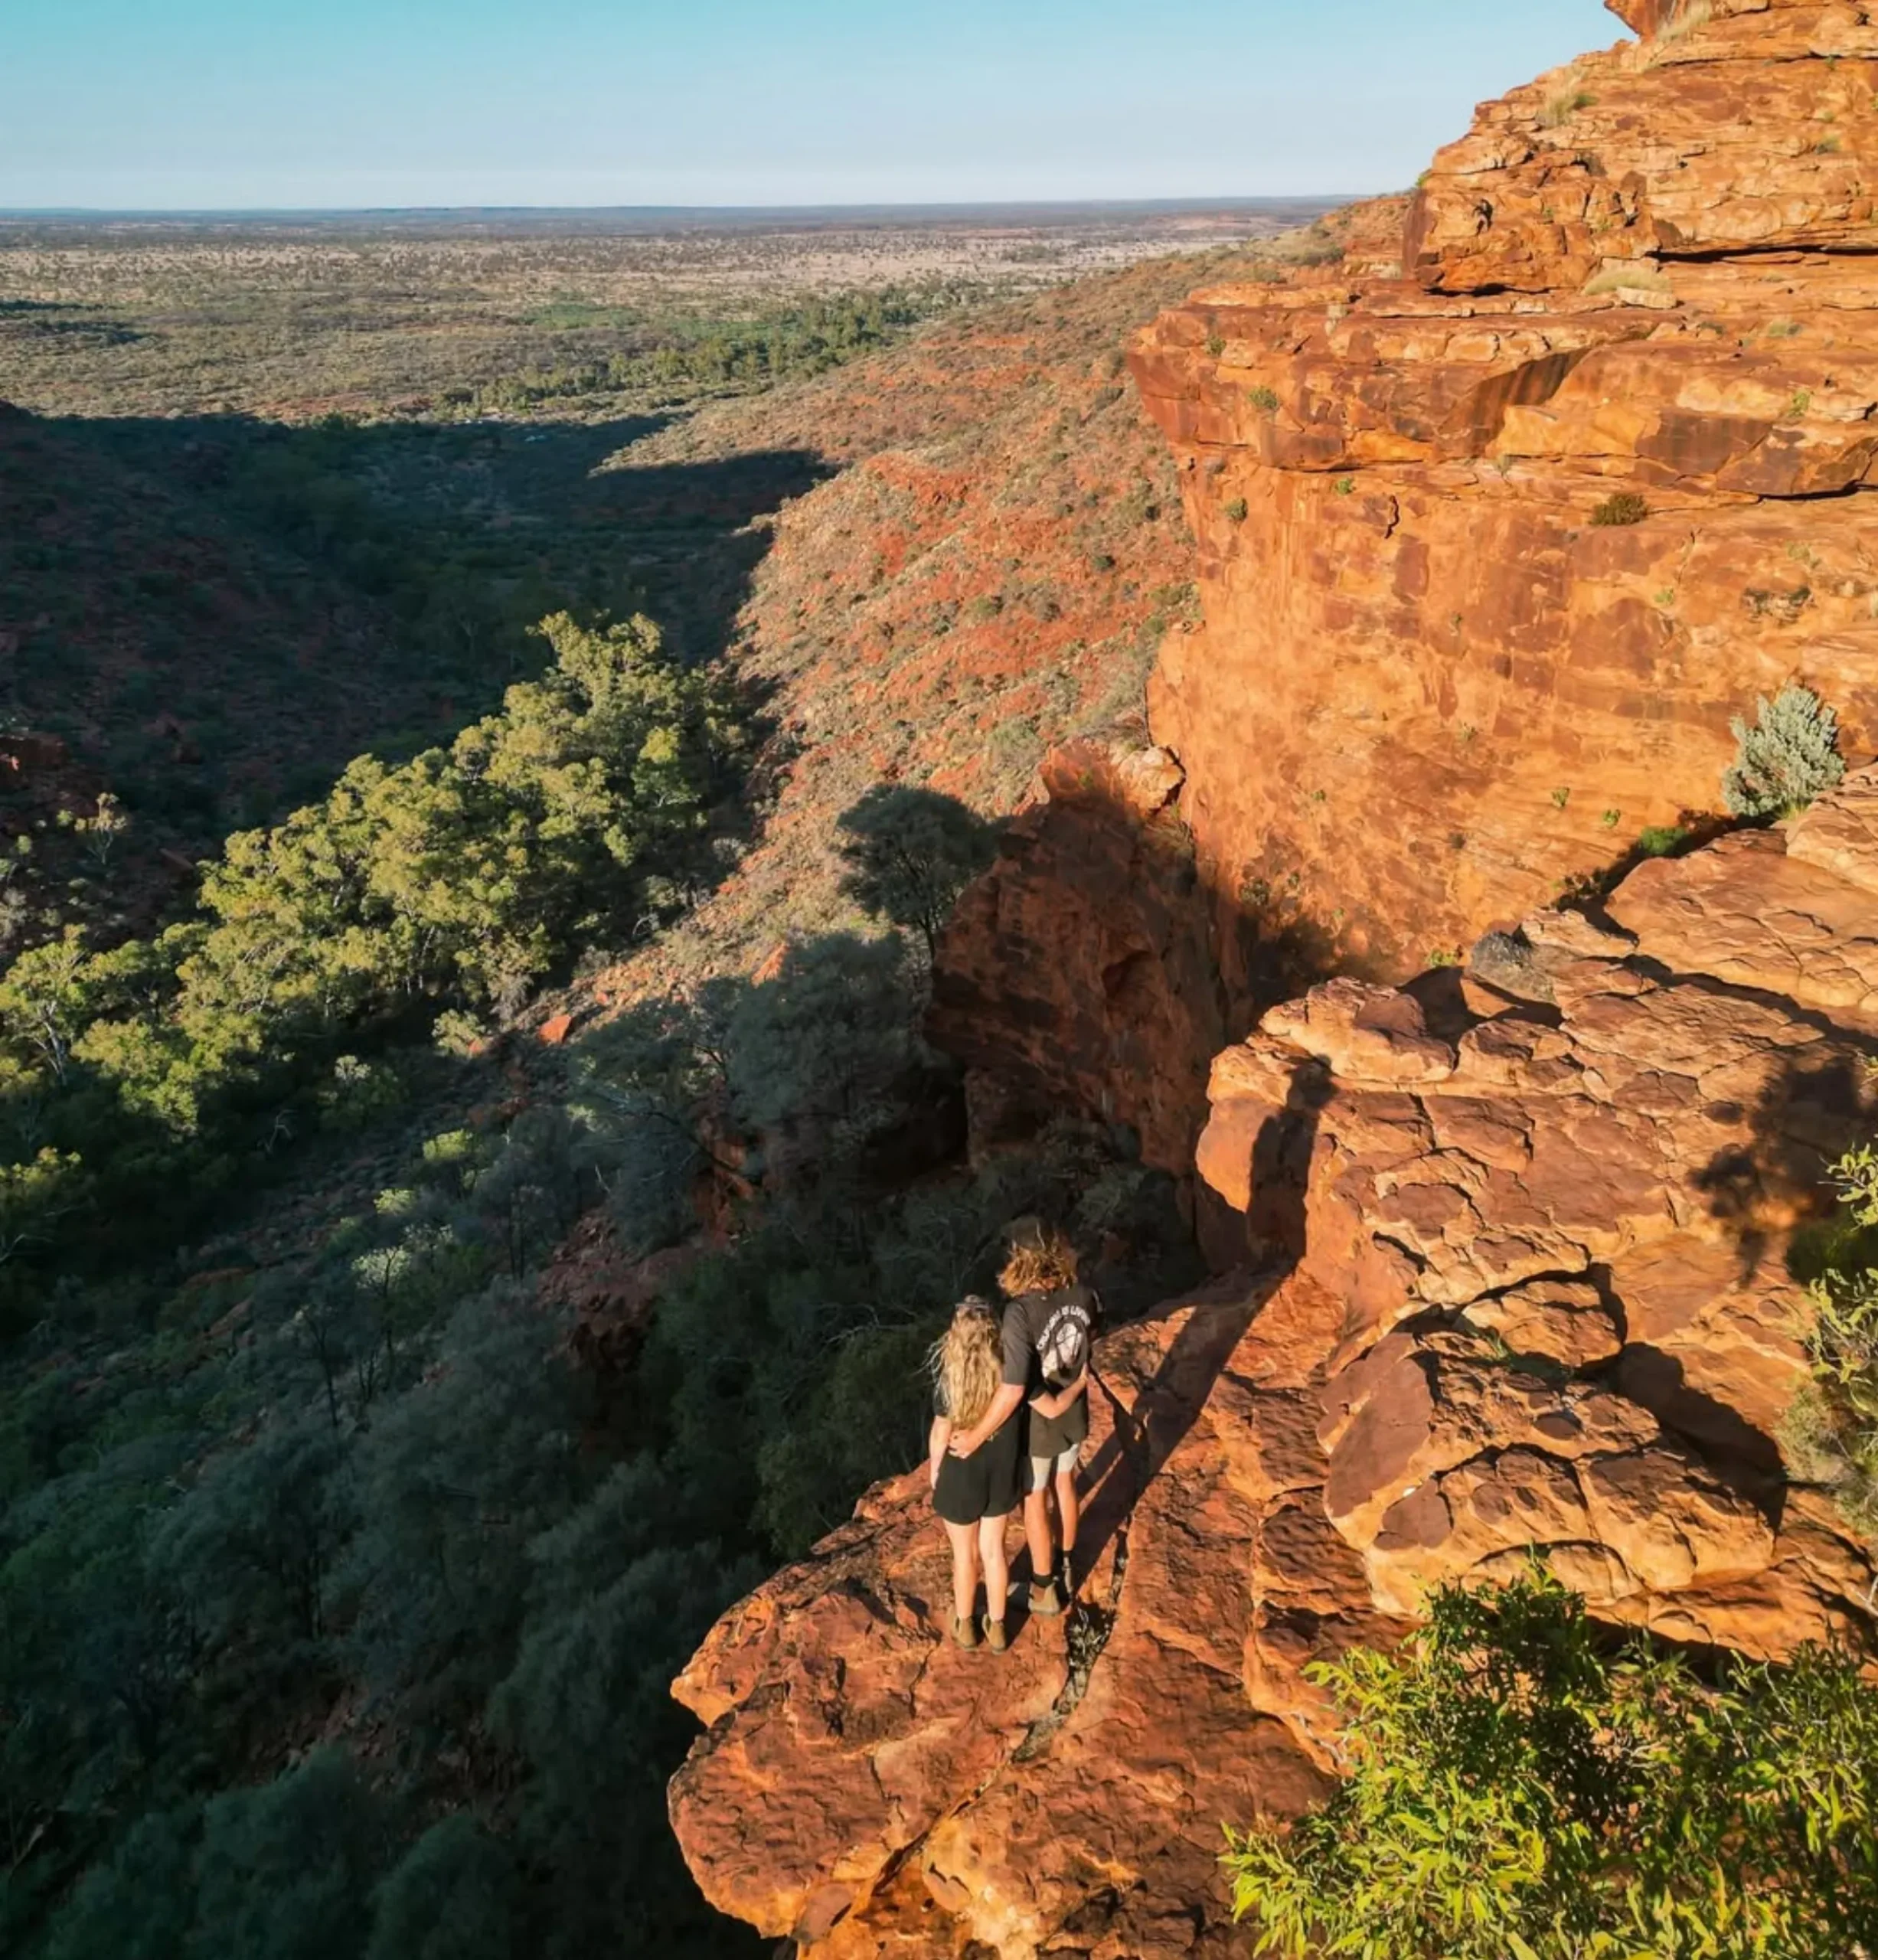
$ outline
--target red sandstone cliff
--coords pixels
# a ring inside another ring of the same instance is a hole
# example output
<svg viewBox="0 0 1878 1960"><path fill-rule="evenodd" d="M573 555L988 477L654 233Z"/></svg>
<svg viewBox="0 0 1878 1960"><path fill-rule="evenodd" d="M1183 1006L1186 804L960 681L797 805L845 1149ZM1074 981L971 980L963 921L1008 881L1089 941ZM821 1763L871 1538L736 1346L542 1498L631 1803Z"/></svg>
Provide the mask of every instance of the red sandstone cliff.
<svg viewBox="0 0 1878 1960"><path fill-rule="evenodd" d="M676 1687L707 1726L671 1792L674 1827L707 1893L824 1958L1220 1955L1236 1949L1215 1855L1221 1821L1296 1813L1326 1788L1334 1751L1302 1670L1356 1641L1387 1640L1433 1583L1521 1568L1534 1547L1602 1615L1668 1637L1775 1654L1870 1622L1871 1553L1785 1457L1780 1419L1802 1370L1806 1300L1785 1253L1794 1226L1826 1203L1824 1164L1878 1122L1868 1064L1878 1049L1878 769L1856 774L1803 818L1632 873L1598 920L1547 904L1570 874L1609 863L1637 830L1714 802L1732 714L1798 674L1832 700L1855 753L1878 739L1878 567L1860 541L1878 454L1878 289L1856 255L1878 247L1860 162L1878 158L1878 29L1860 8L1801 0L1628 1L1649 35L1483 109L1471 136L1438 158L1408 216L1402 263L1379 270L1357 234L1340 277L1220 289L1164 317L1135 353L1144 394L1174 442L1201 544L1207 626L1164 648L1153 688L1197 854L1176 877L1171 766L1064 763L949 939L939 1011L1031 1092L1100 1105L1106 1072L1126 1073L1162 1157L1194 1128L1190 1086L1170 1070L1156 1091L1140 1077L1243 1012L1263 936L1246 919L1314 914L1370 979L1339 978L1272 1010L1216 1060L1196 1152L1247 1276L1111 1334L1103 1344L1086 1545L1094 1563L1068 1625L1020 1627L1012 1653L963 1655L945 1642L946 1553L918 1475L880 1488L808 1557L714 1628ZM1196 928L1168 903L1177 888L1214 910L1223 990L1194 983ZM1483 939L1462 970L1375 985L1465 943L1496 917L1519 932Z"/></svg>
<svg viewBox="0 0 1878 1960"><path fill-rule="evenodd" d="M1189 1172L1205 1100L1206 1069L1228 1033L1190 835L1171 807L1182 773L1164 752L1081 743L1052 753L1039 774L1039 795L1008 827L995 871L968 890L946 929L926 1029L938 1046L967 1064L974 1146L996 1144L1034 1126L1038 1115L1072 1107L1131 1128L1146 1161L1182 1177Z"/></svg>
<svg viewBox="0 0 1878 1960"><path fill-rule="evenodd" d="M1878 569L1867 537L1878 418L1878 293L1867 255L1878 243L1878 30L1860 7L1810 0L1717 0L1683 6L1627 2L1619 11L1657 37L1586 58L1481 109L1471 133L1438 155L1409 214L1402 263L1370 276L1355 256L1308 284L1230 285L1202 291L1138 338L1132 358L1145 400L1174 445L1200 555L1204 629L1168 641L1150 691L1155 736L1187 770L1182 808L1223 910L1288 887L1366 971L1393 978L1553 894L1559 880L1614 859L1640 829L1715 805L1732 715L1798 675L1839 707L1854 753L1878 743ZM1621 495L1644 501L1641 523L1600 525L1598 508Z"/></svg>

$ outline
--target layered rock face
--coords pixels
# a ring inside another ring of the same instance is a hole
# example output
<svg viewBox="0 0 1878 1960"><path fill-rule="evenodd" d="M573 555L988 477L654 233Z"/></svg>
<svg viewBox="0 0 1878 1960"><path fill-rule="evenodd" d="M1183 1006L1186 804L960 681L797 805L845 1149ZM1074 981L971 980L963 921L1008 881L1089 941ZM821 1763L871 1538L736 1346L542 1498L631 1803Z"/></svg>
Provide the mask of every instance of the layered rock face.
<svg viewBox="0 0 1878 1960"><path fill-rule="evenodd" d="M1870 1561L1782 1451L1782 1419L1803 1377L1810 1306L1784 1256L1793 1225L1821 1204L1821 1165L1873 1125L1869 1063L1878 1040L1878 772L1864 773L1782 834L1749 833L1633 873L1611 902L1609 924L1552 911L1481 942L1468 976L1436 973L1403 991L1339 979L1277 1011L1216 1063L1200 1168L1262 1240L1293 1248L1296 1279L1333 1294L1342 1307L1320 1439L1329 1453L1324 1508L1383 1609L1410 1614L1430 1583L1509 1576L1538 1547L1602 1616L1764 1655L1844 1635L1870 1615Z"/></svg>
<svg viewBox="0 0 1878 1960"><path fill-rule="evenodd" d="M1480 944L1470 970L1439 969L1397 991L1340 978L1277 1009L1217 1062L1200 1169L1243 1223L1256 1276L1119 1330L1101 1341L1081 1603L1069 1622L1017 1622L1010 1655L962 1654L947 1644L948 1558L919 1472L869 1494L854 1521L721 1622L676 1687L709 1728L671 1788L674 1824L698 1881L716 1904L822 1956L1170 1956L1243 1951L1216 1862L1220 1824L1295 1814L1321 1798L1335 1766L1334 1724L1302 1671L1311 1660L1396 1638L1433 1583L1514 1574L1537 1551L1605 1618L1768 1656L1870 1624L1871 1557L1782 1455L1781 1417L1802 1372L1806 1302L1785 1263L1793 1226L1824 1206L1823 1165L1877 1120L1866 1065L1878 1048L1878 770L1860 775L1785 832L1748 833L1632 874L1602 918L1547 910Z"/></svg>
<svg viewBox="0 0 1878 1960"><path fill-rule="evenodd" d="M1203 290L1138 338L1131 358L1146 403L1173 441L1201 555L1204 629L1168 640L1150 690L1154 733L1187 772L1181 806L1223 910L1285 892L1324 923L1353 969L1395 978L1554 894L1560 882L1616 858L1641 829L1716 805L1732 716L1797 675L1838 707L1854 753L1878 741L1878 568L1867 539L1878 431L1878 29L1860 7L1810 0L1628 0L1620 10L1647 38L1582 60L1481 109L1471 134L1439 155L1410 208L1397 263L1353 250L1341 266L1286 283Z"/></svg>

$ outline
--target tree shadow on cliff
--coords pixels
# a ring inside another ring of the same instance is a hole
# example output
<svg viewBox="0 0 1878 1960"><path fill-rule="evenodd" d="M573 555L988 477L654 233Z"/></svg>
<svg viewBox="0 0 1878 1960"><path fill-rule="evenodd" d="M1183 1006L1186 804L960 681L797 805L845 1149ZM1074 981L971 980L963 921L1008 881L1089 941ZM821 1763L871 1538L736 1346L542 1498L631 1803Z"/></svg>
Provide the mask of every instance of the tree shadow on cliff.
<svg viewBox="0 0 1878 1960"><path fill-rule="evenodd" d="M1704 1114L1719 1123L1746 1122L1746 1138L1717 1152L1692 1181L1734 1248L1740 1283L1752 1284L1775 1247L1791 1243L1804 1256L1808 1224L1830 1219L1836 1200L1829 1167L1848 1148L1868 1135L1878 1115L1872 1086L1872 1056L1857 1057L1844 1031L1821 1024L1841 1042L1841 1051L1822 1061L1788 1061L1749 1106L1723 1101L1710 1105Z"/></svg>
<svg viewBox="0 0 1878 1960"><path fill-rule="evenodd" d="M1170 802L1143 809L1128 795L1128 762L1079 748L1050 759L1041 773L1048 797L1017 815L1004 831L996 861L964 894L938 949L929 1038L972 1071L973 1145L979 1152L1014 1146L1066 1108L1107 1124L1181 1181L1194 1236L1213 1271L1234 1272L1215 1298L1195 1303L1132 1406L1106 1385L1113 1429L1088 1466L1076 1567L1086 1574L1115 1546L1118 1568L1125 1563L1127 1521L1148 1486L1188 1432L1260 1305L1295 1265L1303 1249L1305 1175L1328 1083L1321 1070L1304 1068L1255 1148L1252 1217L1234 1215L1193 1175L1194 1150L1207 1112L1207 1078L1215 1057L1272 1005L1299 995L1340 969L1335 933L1297 904L1285 880L1228 876L1200 862L1193 838Z"/></svg>
<svg viewBox="0 0 1878 1960"><path fill-rule="evenodd" d="M1274 1004L1301 994L1343 967L1334 929L1300 907L1285 881L1237 875L1204 862L1171 801L1143 807L1151 795L1165 795L1166 757L1142 772L1139 758L1076 743L1047 758L1038 777L1044 793L1008 822L991 867L965 891L939 942L928 1038L972 1072L975 1145L988 1148L1021 1141L1065 1110L1110 1124L1135 1139L1145 1160L1185 1181L1200 1228L1207 1220L1192 1176L1195 1145L1207 1117L1208 1076L1215 1057ZM1246 1263L1245 1247L1208 1248L1215 1271ZM1135 801L1129 770L1155 786Z"/></svg>

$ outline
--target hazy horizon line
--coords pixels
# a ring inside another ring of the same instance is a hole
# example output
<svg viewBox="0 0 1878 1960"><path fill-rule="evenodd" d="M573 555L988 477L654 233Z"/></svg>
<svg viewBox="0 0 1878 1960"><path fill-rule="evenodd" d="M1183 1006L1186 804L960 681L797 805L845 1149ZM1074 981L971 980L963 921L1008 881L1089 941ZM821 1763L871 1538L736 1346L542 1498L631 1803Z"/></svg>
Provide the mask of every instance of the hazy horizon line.
<svg viewBox="0 0 1878 1960"><path fill-rule="evenodd" d="M1328 208L1380 193L1375 191L1327 190L1307 193L1200 195L1173 198L1035 198L884 200L761 204L521 204L170 206L0 205L0 219L83 219L277 218L316 219L374 217L506 216L764 217L891 214L904 212L1113 211L1151 213L1249 210L1315 205Z"/></svg>

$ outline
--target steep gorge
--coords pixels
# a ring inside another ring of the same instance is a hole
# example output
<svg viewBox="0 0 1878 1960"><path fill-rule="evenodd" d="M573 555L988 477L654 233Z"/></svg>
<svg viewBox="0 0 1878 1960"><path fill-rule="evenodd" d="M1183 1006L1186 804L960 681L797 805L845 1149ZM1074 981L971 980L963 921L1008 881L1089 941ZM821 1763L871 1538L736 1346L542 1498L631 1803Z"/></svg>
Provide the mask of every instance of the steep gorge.
<svg viewBox="0 0 1878 1960"><path fill-rule="evenodd" d="M1878 449L1877 219L1861 172L1878 170L1878 27L1849 4L1612 2L1641 38L1511 93L1435 160L1392 244L1359 221L1338 268L1201 292L1138 337L1131 358L1145 400L1172 443L1200 554L1204 625L1167 640L1150 688L1153 753L1058 756L992 877L967 898L941 959L935 1026L989 1075L1133 1122L1154 1160L1197 1169L1225 1280L1104 1341L1083 1609L1067 1625L1023 1625L1008 1660L956 1653L940 1630L946 1562L919 1472L869 1493L851 1522L720 1622L676 1687L708 1728L671 1788L680 1843L712 1902L821 1956L1223 1955L1236 1942L1215 1854L1220 1822L1296 1813L1327 1788L1331 1737L1306 1663L1400 1630L1432 1583L1512 1572L1537 1545L1605 1618L1762 1655L1869 1624L1873 1559L1780 1441L1807 1309L1785 1262L1792 1232L1824 1207L1824 1164L1870 1129L1878 1020L1878 771L1863 770L1800 820L1634 868L1589 910L1556 901L1621 861L1636 833L1713 808L1733 715L1797 676L1837 707L1854 759L1878 745L1878 569L1860 535ZM1282 945L1344 975L1272 1006ZM1194 1057L1217 1048L1204 1102Z"/></svg>

